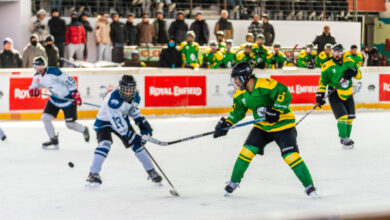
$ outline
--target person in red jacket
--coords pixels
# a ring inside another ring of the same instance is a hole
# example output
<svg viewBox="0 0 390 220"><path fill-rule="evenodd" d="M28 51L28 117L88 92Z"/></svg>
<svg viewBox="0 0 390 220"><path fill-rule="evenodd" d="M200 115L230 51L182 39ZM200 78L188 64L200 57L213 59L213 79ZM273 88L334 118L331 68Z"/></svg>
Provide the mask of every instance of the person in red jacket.
<svg viewBox="0 0 390 220"><path fill-rule="evenodd" d="M82 23L78 21L78 15L76 11L71 12L71 22L67 27L65 38L65 43L67 47L67 59L73 58L75 54L76 56L76 60L83 60L84 50L84 48L86 44L86 33L84 27Z"/></svg>

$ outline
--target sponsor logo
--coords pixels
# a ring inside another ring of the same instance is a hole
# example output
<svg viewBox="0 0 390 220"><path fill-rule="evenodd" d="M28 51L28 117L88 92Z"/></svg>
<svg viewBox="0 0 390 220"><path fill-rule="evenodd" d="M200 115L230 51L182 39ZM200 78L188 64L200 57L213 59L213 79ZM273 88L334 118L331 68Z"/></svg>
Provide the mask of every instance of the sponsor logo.
<svg viewBox="0 0 390 220"><path fill-rule="evenodd" d="M201 87L178 87L180 86L168 87L159 88L157 87L151 86L150 88L149 86L149 94L152 96L183 96L190 95L201 96L203 92Z"/></svg>
<svg viewBox="0 0 390 220"><path fill-rule="evenodd" d="M288 146L290 147L286 147L282 149L282 153L283 152L289 151L294 149L294 146Z"/></svg>
<svg viewBox="0 0 390 220"><path fill-rule="evenodd" d="M390 101L390 74L380 74L379 77L379 101ZM375 87L371 90L373 91L375 88ZM373 87L372 85L371 87Z"/></svg>

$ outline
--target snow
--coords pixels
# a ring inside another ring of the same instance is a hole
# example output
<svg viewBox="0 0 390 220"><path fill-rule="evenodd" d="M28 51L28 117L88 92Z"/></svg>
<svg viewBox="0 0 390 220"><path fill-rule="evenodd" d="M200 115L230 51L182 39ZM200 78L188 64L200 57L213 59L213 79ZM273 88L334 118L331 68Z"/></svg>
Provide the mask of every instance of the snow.
<svg viewBox="0 0 390 220"><path fill-rule="evenodd" d="M352 150L343 150L337 136L336 121L331 113L312 114L298 126L298 142L301 154L312 175L321 197L317 199L308 198L304 193L303 188L290 169L281 158L279 149L274 143L268 146L263 157L257 156L251 164L240 187L229 197L224 197L224 185L229 179L234 163L251 126L231 130L227 137L216 139L206 137L165 147L147 144L149 150L173 183L182 197L177 198L170 196L167 181L162 188L147 181L147 175L131 150L124 148L118 138L114 137L114 143L101 173L103 184L99 190L85 190L84 185L92 160L93 153L97 143L92 127L93 120L79 121L89 126L92 135L90 143L85 143L79 133L66 129L64 121L55 121L55 126L60 135L60 151L43 151L40 144L47 139L42 123L38 121L20 121L2 122L0 125L8 136L8 141L0 144L0 219L239 219L286 219L315 216L333 216L369 212L390 211L389 163L390 159L390 144L388 140L390 119L390 112L381 112L359 112L352 133L356 148ZM154 130L154 137L166 141L173 140L212 130L217 122L219 117L149 118ZM71 168L67 165L71 160L76 166ZM299 113L297 119L303 116Z"/></svg>

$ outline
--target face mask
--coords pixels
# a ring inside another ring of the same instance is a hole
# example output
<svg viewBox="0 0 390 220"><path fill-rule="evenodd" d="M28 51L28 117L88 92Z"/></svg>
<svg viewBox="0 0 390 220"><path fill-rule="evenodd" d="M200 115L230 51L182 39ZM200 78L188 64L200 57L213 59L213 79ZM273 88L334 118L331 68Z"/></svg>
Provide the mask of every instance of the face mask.
<svg viewBox="0 0 390 220"><path fill-rule="evenodd" d="M169 41L168 46L172 48L175 47L175 42L170 42Z"/></svg>
<svg viewBox="0 0 390 220"><path fill-rule="evenodd" d="M32 40L31 45L36 46L37 45L37 41L33 41Z"/></svg>

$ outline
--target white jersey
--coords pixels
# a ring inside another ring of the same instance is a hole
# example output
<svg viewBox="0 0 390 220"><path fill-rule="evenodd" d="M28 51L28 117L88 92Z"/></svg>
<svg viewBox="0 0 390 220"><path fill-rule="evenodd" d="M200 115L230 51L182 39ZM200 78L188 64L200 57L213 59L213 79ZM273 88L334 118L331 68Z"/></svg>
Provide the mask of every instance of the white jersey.
<svg viewBox="0 0 390 220"><path fill-rule="evenodd" d="M74 99L71 95L72 93L77 91L77 84L75 80L67 74L63 72L57 67L47 67L46 73L42 76L41 74L37 73L34 75L32 83L29 88L37 88L39 89L43 87L47 89L51 92L52 96L50 98L50 102L56 106L60 108L68 107L68 106L72 105L72 101L67 101L60 98L70 99Z"/></svg>
<svg viewBox="0 0 390 220"><path fill-rule="evenodd" d="M119 90L117 89L110 93L107 94L99 111L96 120L94 124L94 129L99 130L106 127L109 127L122 136L129 136L129 131L130 125L129 116L135 119L141 117L141 114L139 110L138 106L140 102L140 96L136 92L134 100L130 103L125 101L120 97Z"/></svg>

